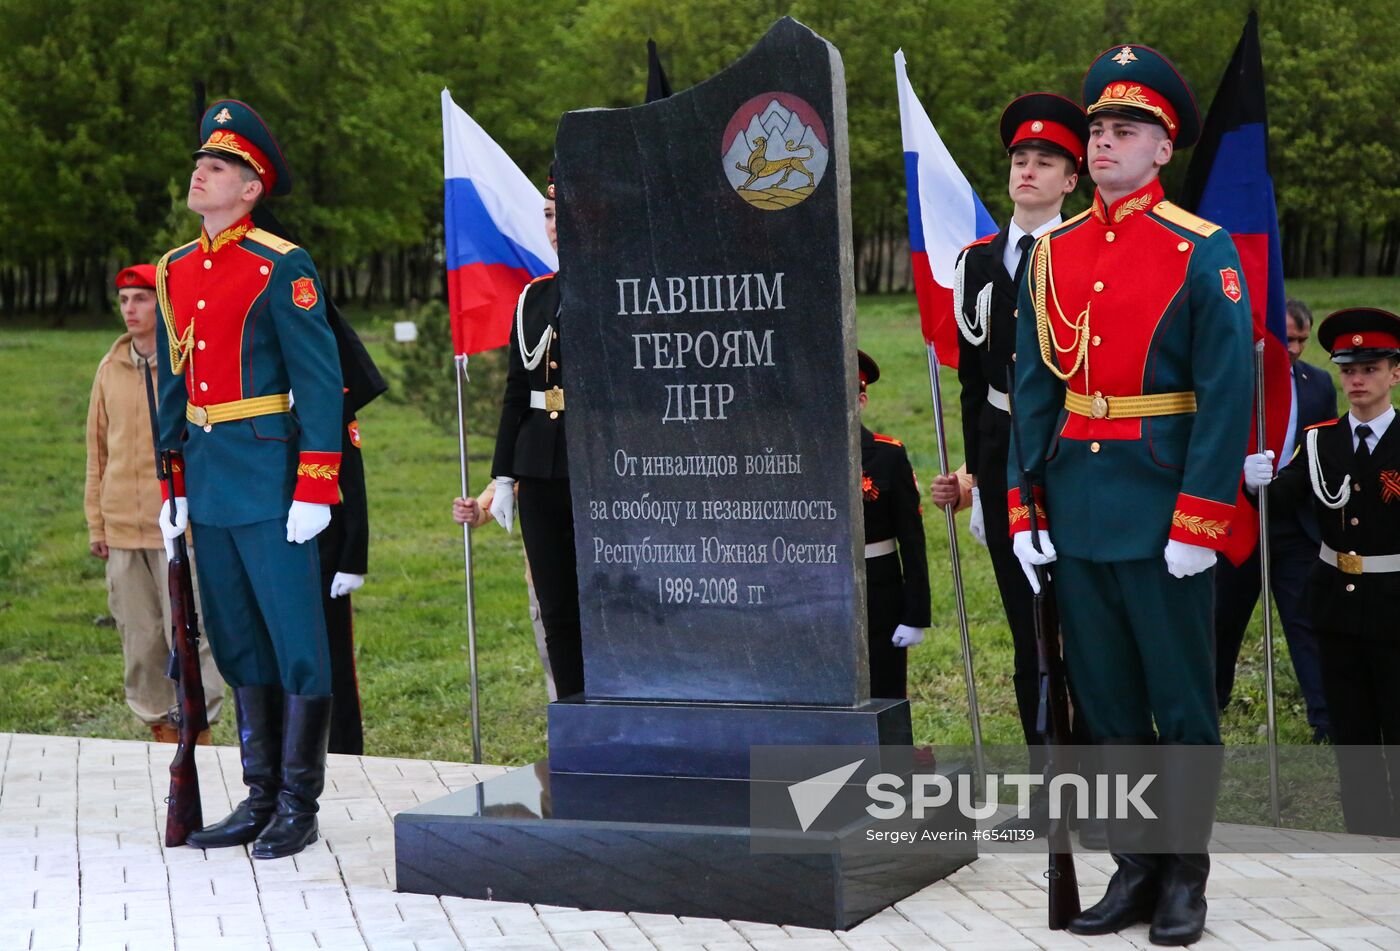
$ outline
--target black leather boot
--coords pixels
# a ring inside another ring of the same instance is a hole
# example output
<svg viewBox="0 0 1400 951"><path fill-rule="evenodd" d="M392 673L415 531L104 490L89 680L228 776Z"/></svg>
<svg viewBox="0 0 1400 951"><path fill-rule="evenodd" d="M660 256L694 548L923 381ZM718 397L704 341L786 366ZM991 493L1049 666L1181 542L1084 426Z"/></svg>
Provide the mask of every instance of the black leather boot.
<svg viewBox="0 0 1400 951"><path fill-rule="evenodd" d="M1163 869L1160 890L1148 938L1155 945L1177 946L1193 944L1202 937L1208 907L1204 897L1210 862L1206 852L1162 856Z"/></svg>
<svg viewBox="0 0 1400 951"><path fill-rule="evenodd" d="M332 696L286 694L282 756L282 780L274 817L254 842L251 854L256 859L280 858L298 853L318 838L317 801L324 787L326 759L332 701Z"/></svg>
<svg viewBox="0 0 1400 951"><path fill-rule="evenodd" d="M206 849L246 845L254 841L269 822L275 812L280 781L283 707L283 691L279 684L234 687L243 779L250 793L224 820L188 835L186 845Z"/></svg>
<svg viewBox="0 0 1400 951"><path fill-rule="evenodd" d="M1159 892L1161 864L1159 855L1152 854L1146 846L1145 831L1141 823L1127 817L1115 817L1105 821L1108 847L1117 867L1101 900L1071 920L1067 930L1076 935L1099 935L1111 933L1152 919ZM1154 737L1126 737L1101 741L1096 759L1086 773L1101 771L1111 776L1122 774L1130 776L1146 771L1148 752L1155 742Z"/></svg>

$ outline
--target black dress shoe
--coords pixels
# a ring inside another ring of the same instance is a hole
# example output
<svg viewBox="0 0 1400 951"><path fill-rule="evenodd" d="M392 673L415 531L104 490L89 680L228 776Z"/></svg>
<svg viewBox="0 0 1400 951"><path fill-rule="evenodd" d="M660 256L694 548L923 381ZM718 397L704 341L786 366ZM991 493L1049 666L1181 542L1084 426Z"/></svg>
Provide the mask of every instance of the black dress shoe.
<svg viewBox="0 0 1400 951"><path fill-rule="evenodd" d="M1209 869L1209 856L1204 853L1161 856L1164 869L1161 878L1161 886L1148 938L1155 945L1180 946L1194 943L1202 938L1207 910L1207 903L1204 896Z"/></svg>
<svg viewBox="0 0 1400 951"><path fill-rule="evenodd" d="M283 727L282 774L275 814L254 842L251 854L256 859L280 858L298 853L318 838L317 801L323 789L332 700L330 696L287 694Z"/></svg>
<svg viewBox="0 0 1400 951"><path fill-rule="evenodd" d="M1071 920L1067 928L1072 934L1088 936L1113 933L1135 924L1152 920L1158 897L1159 878L1158 874L1159 856L1148 854L1125 853L1112 855L1119 867L1110 881L1103 899Z"/></svg>
<svg viewBox="0 0 1400 951"><path fill-rule="evenodd" d="M250 793L224 820L190 834L185 841L188 846L205 849L239 846L253 842L273 818L280 782L280 767L282 742L283 692L280 686L253 685L234 688L243 780Z"/></svg>

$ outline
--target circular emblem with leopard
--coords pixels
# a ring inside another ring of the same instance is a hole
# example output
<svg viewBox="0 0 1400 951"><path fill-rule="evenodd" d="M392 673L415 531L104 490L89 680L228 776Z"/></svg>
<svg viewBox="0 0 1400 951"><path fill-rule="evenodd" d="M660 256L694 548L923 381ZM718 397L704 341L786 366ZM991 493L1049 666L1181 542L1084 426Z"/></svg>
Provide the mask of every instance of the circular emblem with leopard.
<svg viewBox="0 0 1400 951"><path fill-rule="evenodd" d="M826 127L812 106L800 97L784 92L767 92L750 99L737 110L726 127L721 144L723 166L726 177L739 196L755 207L768 211L790 208L802 202L813 193L823 177L829 162L829 141Z"/></svg>

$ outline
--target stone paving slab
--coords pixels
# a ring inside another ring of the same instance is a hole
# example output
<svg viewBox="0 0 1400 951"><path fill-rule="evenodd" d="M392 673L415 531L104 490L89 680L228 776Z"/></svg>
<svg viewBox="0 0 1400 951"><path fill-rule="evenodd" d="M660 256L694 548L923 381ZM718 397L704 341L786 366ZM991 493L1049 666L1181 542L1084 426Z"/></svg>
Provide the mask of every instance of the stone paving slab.
<svg viewBox="0 0 1400 951"><path fill-rule="evenodd" d="M171 747L140 742L0 733L0 951L416 951L496 949L559 951L739 951L937 951L1150 948L1145 924L1116 935L1085 939L1045 928L1043 855L985 854L971 865L843 933L763 924L399 894L395 893L392 814L505 771L500 767L376 757L330 756L321 814L322 839L298 857L254 863L243 848L205 852L162 846ZM1222 827L1217 838L1252 851L1217 855L1209 889L1210 917L1201 950L1400 949L1400 855L1365 850L1366 840L1297 832L1281 838L1242 827ZM197 751L204 817L217 820L243 795L236 748L201 748ZM1099 852L1075 856L1084 903L1094 902L1112 870L1111 859Z"/></svg>

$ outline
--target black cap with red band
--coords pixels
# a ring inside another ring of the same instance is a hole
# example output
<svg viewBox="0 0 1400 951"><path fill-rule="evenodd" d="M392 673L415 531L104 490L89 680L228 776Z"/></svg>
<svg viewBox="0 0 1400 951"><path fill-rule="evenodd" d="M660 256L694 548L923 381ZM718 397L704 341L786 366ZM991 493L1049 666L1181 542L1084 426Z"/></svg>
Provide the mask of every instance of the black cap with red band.
<svg viewBox="0 0 1400 951"><path fill-rule="evenodd" d="M1000 119L1000 135L1009 154L1026 147L1044 148L1064 155L1074 161L1076 167L1082 164L1086 151L1088 136L1088 120L1083 109L1071 100L1051 93L1030 93L1017 98L1006 107Z"/></svg>
<svg viewBox="0 0 1400 951"><path fill-rule="evenodd" d="M1366 362L1400 356L1400 316L1377 308L1358 307L1336 311L1323 320L1317 330L1318 342L1330 352L1333 363L1342 364Z"/></svg>

